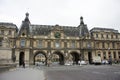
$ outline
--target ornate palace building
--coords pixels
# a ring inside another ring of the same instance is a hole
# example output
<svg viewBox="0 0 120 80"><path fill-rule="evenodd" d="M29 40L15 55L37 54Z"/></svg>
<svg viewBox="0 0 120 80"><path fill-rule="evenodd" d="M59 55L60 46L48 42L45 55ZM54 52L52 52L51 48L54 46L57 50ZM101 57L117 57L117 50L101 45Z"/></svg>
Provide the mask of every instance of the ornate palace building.
<svg viewBox="0 0 120 80"><path fill-rule="evenodd" d="M88 30L87 25L84 23L83 18L84 17L80 17L80 23L77 27L71 26L50 25L37 25L31 24L31 22L29 20L29 15L30 14L26 13L26 16L19 30L15 24L9 23L0 23L0 59L4 61L4 59L8 61L12 60L13 61L18 64L21 65L22 65L24 60L25 64L36 64L34 63L38 60L43 61L47 64L49 62L53 63L55 61L59 61L59 64L63 65L64 64L68 61L72 61L78 64L78 60L84 60L91 64L94 56L100 56L102 60L109 59L111 56L113 61L115 60L119 60L120 58L120 34L117 30L106 28L94 28L90 30ZM39 57L43 56L42 57L42 58Z"/></svg>

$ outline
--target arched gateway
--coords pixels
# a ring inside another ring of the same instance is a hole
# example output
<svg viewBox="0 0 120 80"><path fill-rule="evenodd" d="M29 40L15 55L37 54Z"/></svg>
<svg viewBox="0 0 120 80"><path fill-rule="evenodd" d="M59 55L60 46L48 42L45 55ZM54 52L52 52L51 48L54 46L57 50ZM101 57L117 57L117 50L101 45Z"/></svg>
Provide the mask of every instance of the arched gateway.
<svg viewBox="0 0 120 80"><path fill-rule="evenodd" d="M33 58L34 62L34 65L46 65L47 63L47 57L45 53L46 52L40 51L39 51L35 53Z"/></svg>
<svg viewBox="0 0 120 80"><path fill-rule="evenodd" d="M65 61L63 53L59 51L54 51L56 52L53 52L52 58L52 62L56 57L54 55L55 53L58 57L57 58L58 60L56 61L58 61L60 65L64 65L64 59Z"/></svg>
<svg viewBox="0 0 120 80"><path fill-rule="evenodd" d="M70 57L74 64L78 64L79 59L80 61L80 57L79 53L75 52L71 52L70 55Z"/></svg>
<svg viewBox="0 0 120 80"><path fill-rule="evenodd" d="M54 51L56 52L46 54L44 51L38 51L34 54L33 59L33 64L36 65L47 65L50 61L53 65L55 61L56 62L61 65L64 65L64 59L65 61L63 53L59 51Z"/></svg>

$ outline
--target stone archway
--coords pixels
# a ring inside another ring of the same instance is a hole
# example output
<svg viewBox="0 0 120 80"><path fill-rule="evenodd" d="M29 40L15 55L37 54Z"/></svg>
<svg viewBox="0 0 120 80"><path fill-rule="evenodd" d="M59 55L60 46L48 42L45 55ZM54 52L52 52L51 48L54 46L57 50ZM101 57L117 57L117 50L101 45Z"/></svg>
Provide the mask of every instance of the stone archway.
<svg viewBox="0 0 120 80"><path fill-rule="evenodd" d="M65 61L64 56L60 51L55 51L53 54L52 56L52 60L56 59L55 58L55 56L53 56L54 55L56 55L58 63L58 64L63 65L64 65L64 59Z"/></svg>
<svg viewBox="0 0 120 80"><path fill-rule="evenodd" d="M78 64L79 59L80 61L80 56L78 52L71 52L70 54L71 60L72 60L74 64Z"/></svg>
<svg viewBox="0 0 120 80"><path fill-rule="evenodd" d="M46 52L41 51L37 51L34 56L33 59L34 61L34 65L46 65L47 63L47 57L45 53Z"/></svg>

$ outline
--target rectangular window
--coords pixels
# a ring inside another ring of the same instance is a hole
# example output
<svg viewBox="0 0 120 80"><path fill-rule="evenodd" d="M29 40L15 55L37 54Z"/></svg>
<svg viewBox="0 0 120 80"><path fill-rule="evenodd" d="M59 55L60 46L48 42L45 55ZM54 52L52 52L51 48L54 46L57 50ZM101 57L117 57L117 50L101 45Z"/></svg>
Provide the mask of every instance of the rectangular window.
<svg viewBox="0 0 120 80"><path fill-rule="evenodd" d="M108 44L108 49L110 45L110 43L106 43Z"/></svg>
<svg viewBox="0 0 120 80"><path fill-rule="evenodd" d="M118 35L116 35L116 40L118 37Z"/></svg>
<svg viewBox="0 0 120 80"><path fill-rule="evenodd" d="M11 35L12 33L11 29L10 31L9 29L8 35Z"/></svg>
<svg viewBox="0 0 120 80"><path fill-rule="evenodd" d="M115 48L115 44L116 43L112 42L112 47Z"/></svg>
<svg viewBox="0 0 120 80"><path fill-rule="evenodd" d="M96 38L98 38L98 34L96 34Z"/></svg>
<svg viewBox="0 0 120 80"><path fill-rule="evenodd" d="M4 30L1 30L1 34L4 35Z"/></svg>
<svg viewBox="0 0 120 80"><path fill-rule="evenodd" d="M109 38L107 33L106 38Z"/></svg>
<svg viewBox="0 0 120 80"><path fill-rule="evenodd" d="M118 56L120 60L120 52L118 52Z"/></svg>
<svg viewBox="0 0 120 80"><path fill-rule="evenodd" d="M99 48L99 42L96 43L97 48Z"/></svg>
<svg viewBox="0 0 120 80"><path fill-rule="evenodd" d="M105 35L101 34L101 38L104 38L104 36Z"/></svg>
<svg viewBox="0 0 120 80"><path fill-rule="evenodd" d="M39 40L38 43L38 47L41 48L42 48L42 40Z"/></svg>
<svg viewBox="0 0 120 80"><path fill-rule="evenodd" d="M51 42L48 42L48 48L51 48Z"/></svg>
<svg viewBox="0 0 120 80"><path fill-rule="evenodd" d="M105 48L105 45L104 44L106 43L102 42L102 48Z"/></svg>
<svg viewBox="0 0 120 80"><path fill-rule="evenodd" d="M71 46L71 48L75 48L75 41L72 41Z"/></svg>
<svg viewBox="0 0 120 80"><path fill-rule="evenodd" d="M60 42L58 41L56 41L55 46L57 48L61 47L60 46Z"/></svg>
<svg viewBox="0 0 120 80"><path fill-rule="evenodd" d="M111 56L111 52L108 52L109 60Z"/></svg>
<svg viewBox="0 0 120 80"><path fill-rule="evenodd" d="M114 58L115 60L116 58L116 52L113 52Z"/></svg>
<svg viewBox="0 0 120 80"><path fill-rule="evenodd" d="M103 59L106 59L106 52L103 52Z"/></svg>
<svg viewBox="0 0 120 80"><path fill-rule="evenodd" d="M0 46L2 46L2 39L0 39Z"/></svg>
<svg viewBox="0 0 120 80"><path fill-rule="evenodd" d="M113 39L113 35L111 35L111 39Z"/></svg>
<svg viewBox="0 0 120 80"><path fill-rule="evenodd" d="M25 40L21 40L21 47L25 47Z"/></svg>
<svg viewBox="0 0 120 80"><path fill-rule="evenodd" d="M64 42L64 47L67 48L67 42Z"/></svg>

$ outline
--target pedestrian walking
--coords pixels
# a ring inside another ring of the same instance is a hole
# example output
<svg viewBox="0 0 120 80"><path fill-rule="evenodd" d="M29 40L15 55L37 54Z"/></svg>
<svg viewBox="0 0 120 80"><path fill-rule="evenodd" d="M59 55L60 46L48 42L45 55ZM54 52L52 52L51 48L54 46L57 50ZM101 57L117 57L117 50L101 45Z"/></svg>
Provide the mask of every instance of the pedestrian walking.
<svg viewBox="0 0 120 80"><path fill-rule="evenodd" d="M80 60L78 60L78 65L80 65Z"/></svg>
<svg viewBox="0 0 120 80"><path fill-rule="evenodd" d="M23 68L25 68L25 62L23 60Z"/></svg>

